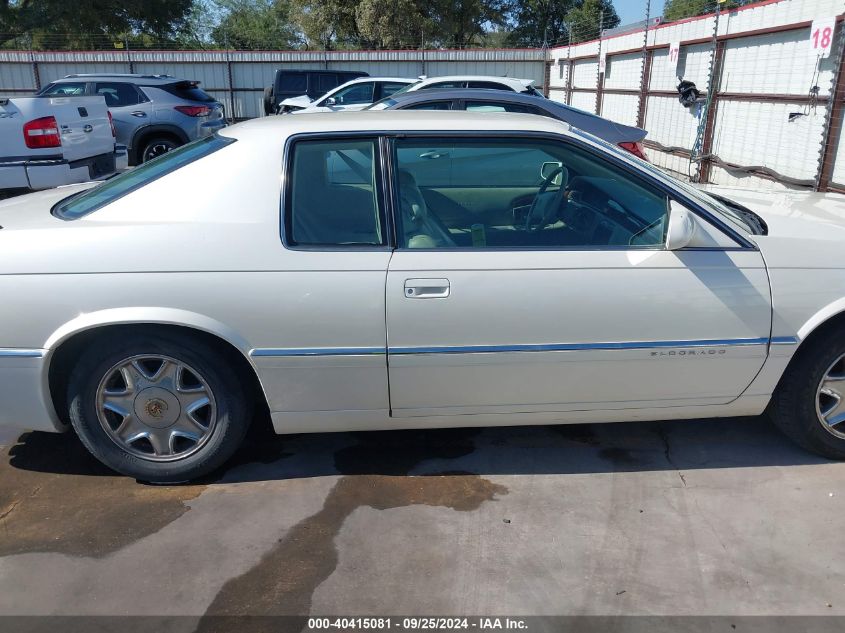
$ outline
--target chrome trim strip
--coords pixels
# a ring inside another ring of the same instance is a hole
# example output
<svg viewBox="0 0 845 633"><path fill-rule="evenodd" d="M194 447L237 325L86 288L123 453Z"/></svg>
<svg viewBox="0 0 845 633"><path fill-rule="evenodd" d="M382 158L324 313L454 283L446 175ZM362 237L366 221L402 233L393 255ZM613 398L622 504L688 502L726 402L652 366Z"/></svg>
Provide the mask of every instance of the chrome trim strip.
<svg viewBox="0 0 845 633"><path fill-rule="evenodd" d="M759 338L691 340L675 341L611 342L587 343L538 344L407 347L389 347L386 352L395 355L491 353L574 351L597 350L633 350L679 348L725 347L770 345L770 340L766 337ZM382 347L366 347L362 348L258 348L250 351L251 357L293 357L316 356L369 355L384 355L386 350ZM794 337L776 337L771 340L771 344L783 345L795 344L799 341Z"/></svg>
<svg viewBox="0 0 845 633"><path fill-rule="evenodd" d="M385 348L381 347L366 347L362 348L292 348L288 349L270 348L258 348L250 350L249 355L252 357L291 357L314 356L331 356L354 355L381 355L385 354Z"/></svg>
<svg viewBox="0 0 845 633"><path fill-rule="evenodd" d="M9 348L0 348L0 357L34 358L42 358L45 354L45 350L39 349Z"/></svg>
<svg viewBox="0 0 845 633"><path fill-rule="evenodd" d="M615 342L548 344L503 345L450 346L389 348L389 353L398 355L421 354L524 352L572 351L591 350L623 350L669 348L690 348L766 345L770 342L768 338L749 338L751 339L666 341L634 342Z"/></svg>

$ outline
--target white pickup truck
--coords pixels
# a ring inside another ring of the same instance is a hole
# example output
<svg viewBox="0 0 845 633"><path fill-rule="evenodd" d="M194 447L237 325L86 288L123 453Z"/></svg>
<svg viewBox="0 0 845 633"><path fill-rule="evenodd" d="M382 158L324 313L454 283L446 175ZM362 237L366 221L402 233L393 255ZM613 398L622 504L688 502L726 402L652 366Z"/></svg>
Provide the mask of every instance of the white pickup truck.
<svg viewBox="0 0 845 633"><path fill-rule="evenodd" d="M107 176L126 167L128 155L125 146L115 144L114 127L103 97L0 97L0 198L13 194L88 181Z"/></svg>

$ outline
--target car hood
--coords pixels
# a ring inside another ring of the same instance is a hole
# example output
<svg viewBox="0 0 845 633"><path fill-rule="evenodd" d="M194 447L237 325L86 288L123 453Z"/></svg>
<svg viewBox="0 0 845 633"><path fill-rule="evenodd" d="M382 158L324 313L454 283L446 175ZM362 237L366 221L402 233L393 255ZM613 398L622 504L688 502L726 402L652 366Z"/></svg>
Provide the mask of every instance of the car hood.
<svg viewBox="0 0 845 633"><path fill-rule="evenodd" d="M284 106L302 108L308 107L313 101L306 95L300 95L302 96L293 97L285 99L280 102L280 106Z"/></svg>
<svg viewBox="0 0 845 633"><path fill-rule="evenodd" d="M65 221L52 215L50 211L53 206L65 198L76 193L97 186L98 182L88 182L77 184L69 185L14 197L4 201L0 201L0 225L4 231L15 230L24 230L55 226Z"/></svg>
<svg viewBox="0 0 845 633"><path fill-rule="evenodd" d="M845 265L845 196L840 194L786 190L782 191L765 191L713 186L703 186L706 191L726 198L743 206L757 214L765 221L768 230L766 235L755 235L750 237L760 248L770 265L815 266Z"/></svg>

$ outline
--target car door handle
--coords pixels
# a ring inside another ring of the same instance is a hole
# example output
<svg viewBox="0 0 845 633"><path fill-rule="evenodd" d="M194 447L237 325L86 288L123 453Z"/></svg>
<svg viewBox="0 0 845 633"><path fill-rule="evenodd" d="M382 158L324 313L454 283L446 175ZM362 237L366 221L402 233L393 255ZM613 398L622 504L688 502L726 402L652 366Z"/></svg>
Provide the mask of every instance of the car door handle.
<svg viewBox="0 0 845 633"><path fill-rule="evenodd" d="M143 118L147 116L145 112L141 111L134 111L130 113L133 117Z"/></svg>
<svg viewBox="0 0 845 633"><path fill-rule="evenodd" d="M450 283L448 279L406 279L404 287L404 294L406 298L414 299L435 298L447 298L450 294Z"/></svg>

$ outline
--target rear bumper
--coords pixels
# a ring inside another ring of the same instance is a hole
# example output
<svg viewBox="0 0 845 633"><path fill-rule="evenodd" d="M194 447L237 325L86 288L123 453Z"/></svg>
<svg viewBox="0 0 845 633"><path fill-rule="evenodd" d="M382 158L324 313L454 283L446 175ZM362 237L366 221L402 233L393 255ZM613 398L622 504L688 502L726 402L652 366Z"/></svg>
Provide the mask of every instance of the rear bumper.
<svg viewBox="0 0 845 633"><path fill-rule="evenodd" d="M66 426L59 421L50 398L46 375L45 350L35 349L0 348L0 427L53 432L65 431Z"/></svg>
<svg viewBox="0 0 845 633"><path fill-rule="evenodd" d="M62 158L52 158L36 160L4 160L0 157L0 189L22 189L39 190L52 188L64 185L90 181L113 173L118 169L121 159L117 147L114 152L103 154L74 161L68 161Z"/></svg>

